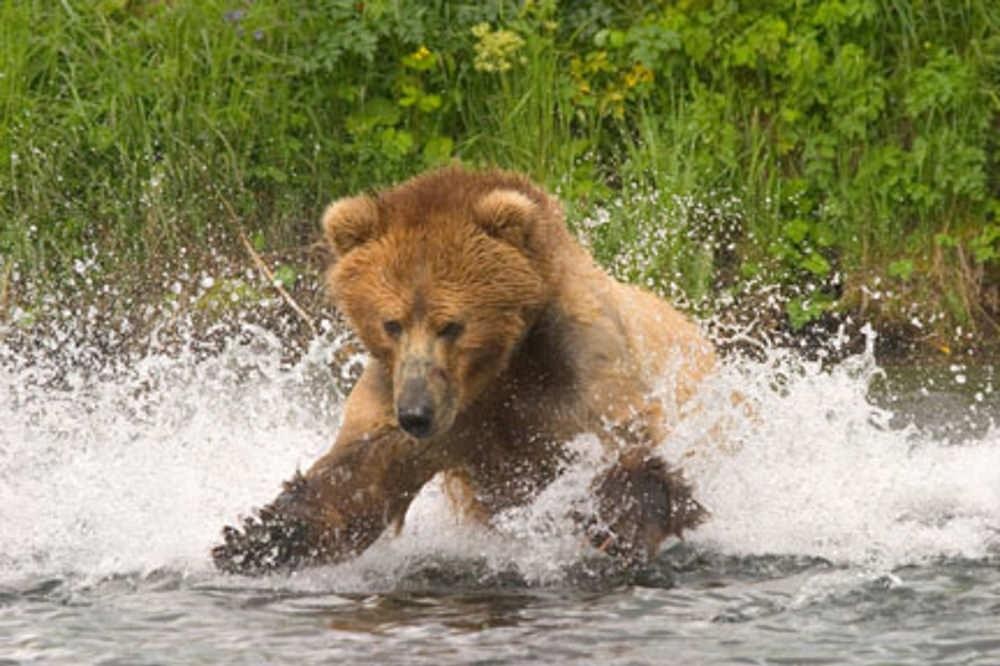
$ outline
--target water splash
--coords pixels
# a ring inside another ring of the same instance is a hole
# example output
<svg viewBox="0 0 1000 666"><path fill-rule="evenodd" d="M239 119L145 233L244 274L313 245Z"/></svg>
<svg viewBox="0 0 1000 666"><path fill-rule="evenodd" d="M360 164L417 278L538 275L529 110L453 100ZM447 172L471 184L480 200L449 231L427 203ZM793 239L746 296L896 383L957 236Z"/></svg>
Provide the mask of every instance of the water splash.
<svg viewBox="0 0 1000 666"><path fill-rule="evenodd" d="M342 379L331 363L344 339L331 336L317 341L294 363L286 362L279 338L249 325L218 354L156 352L90 367L91 352L62 343L58 352L25 357L5 348L0 374L0 583L38 577L71 575L91 579L163 568L212 577L208 553L224 524L273 498L282 480L320 455L334 436L343 399ZM769 350L762 361L731 361L704 390L700 409L692 410L663 446L668 459L682 462L713 518L688 538L692 547L736 555L804 555L884 570L937 557L982 557L996 552L1000 522L1000 431L995 426L957 443L914 425L898 426L889 410L872 404L869 386L883 373L868 352L828 370L783 351ZM586 500L586 481L596 472L598 446L594 437L579 437L577 462L530 506L505 514L494 532L457 523L437 483L430 484L413 503L402 535L384 539L355 562L303 575L300 584L362 590L403 580L415 563L437 558L479 561L494 576L514 569L522 579L541 584L557 581L585 550L565 514L565 507ZM734 389L746 398L744 404L732 405ZM725 437L710 434L721 421Z"/></svg>
<svg viewBox="0 0 1000 666"><path fill-rule="evenodd" d="M198 570L208 568L207 552L221 525L274 493L280 481L299 465L305 466L324 449L335 429L342 398L328 366L333 347L318 342L293 366L284 366L279 341L260 328L244 331L251 344L229 344L220 355L206 357L192 350L169 356L158 353L97 368L75 366L81 356L65 345L49 359L0 367L0 412L6 415L0 430L0 521L5 525L0 541L0 577L77 573L99 576L169 567Z"/></svg>
<svg viewBox="0 0 1000 666"><path fill-rule="evenodd" d="M869 351L828 370L785 353L772 350L766 363L727 368L728 385L740 387L753 400L756 414L752 426L736 434L737 450L693 457L691 471L714 518L697 533L696 542L729 552L748 554L802 554L825 558L836 563L863 564L882 570L939 557L985 557L997 546L1000 523L1000 431L993 425L979 439L970 434L962 441L943 439L912 423L899 427L892 412L871 403L870 384L883 375ZM964 410L940 413L941 420L964 418Z"/></svg>

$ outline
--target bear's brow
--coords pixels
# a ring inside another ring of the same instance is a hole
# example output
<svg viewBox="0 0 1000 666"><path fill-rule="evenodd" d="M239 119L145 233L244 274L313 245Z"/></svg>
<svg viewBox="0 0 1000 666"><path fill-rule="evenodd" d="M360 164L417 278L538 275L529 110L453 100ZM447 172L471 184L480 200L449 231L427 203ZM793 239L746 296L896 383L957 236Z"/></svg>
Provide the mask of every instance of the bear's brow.
<svg viewBox="0 0 1000 666"><path fill-rule="evenodd" d="M445 325L461 318L460 313L455 306L444 303L433 303L422 290L416 289L410 304L409 318L413 321L425 321L435 327Z"/></svg>
<svg viewBox="0 0 1000 666"><path fill-rule="evenodd" d="M426 298L423 289L416 288L411 308L411 317L415 320L419 320L424 317L426 308Z"/></svg>

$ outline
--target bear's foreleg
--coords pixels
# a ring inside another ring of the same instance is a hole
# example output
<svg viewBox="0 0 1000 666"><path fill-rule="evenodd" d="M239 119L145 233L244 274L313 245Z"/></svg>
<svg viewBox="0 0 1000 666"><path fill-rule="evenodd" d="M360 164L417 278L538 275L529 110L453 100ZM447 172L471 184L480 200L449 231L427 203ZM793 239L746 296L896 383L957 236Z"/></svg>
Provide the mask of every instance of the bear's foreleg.
<svg viewBox="0 0 1000 666"><path fill-rule="evenodd" d="M304 474L296 474L274 501L258 511L258 515L244 520L240 528L228 526L223 529L223 543L213 548L212 555L217 568L231 573L256 574L293 569L307 565L340 561L360 553L370 546L391 523L400 524L410 503L422 487L440 468L428 445L411 439L394 429L385 429L382 433L347 442L340 442Z"/></svg>
<svg viewBox="0 0 1000 666"><path fill-rule="evenodd" d="M669 469L664 461L644 448L636 447L622 453L616 462L593 481L596 514L584 519L584 528L591 543L598 549L620 558L631 564L642 564L653 557L664 539L671 535L681 536L683 530L695 527L706 517L707 512L692 496L692 490L679 471Z"/></svg>

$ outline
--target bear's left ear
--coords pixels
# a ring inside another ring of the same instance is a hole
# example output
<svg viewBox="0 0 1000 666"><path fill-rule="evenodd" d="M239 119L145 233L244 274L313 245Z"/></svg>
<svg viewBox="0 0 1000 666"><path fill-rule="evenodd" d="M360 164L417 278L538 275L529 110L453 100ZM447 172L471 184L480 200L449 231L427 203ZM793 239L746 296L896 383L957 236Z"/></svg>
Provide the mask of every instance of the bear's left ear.
<svg viewBox="0 0 1000 666"><path fill-rule="evenodd" d="M532 225L539 215L539 206L525 194L513 189L496 189L483 196L473 207L479 226L487 233L496 238L504 240L519 248L525 248Z"/></svg>
<svg viewBox="0 0 1000 666"><path fill-rule="evenodd" d="M321 225L326 239L338 256L342 256L352 249L381 235L383 230L377 203L370 197L362 195L340 199L329 205L322 217Z"/></svg>

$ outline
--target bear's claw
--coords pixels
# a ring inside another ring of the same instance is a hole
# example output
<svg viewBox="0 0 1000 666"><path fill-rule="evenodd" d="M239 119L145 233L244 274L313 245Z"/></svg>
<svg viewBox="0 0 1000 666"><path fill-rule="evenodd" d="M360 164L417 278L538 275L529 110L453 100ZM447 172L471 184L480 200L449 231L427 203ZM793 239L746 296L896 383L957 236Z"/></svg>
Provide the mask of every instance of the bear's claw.
<svg viewBox="0 0 1000 666"><path fill-rule="evenodd" d="M245 518L241 528L226 526L222 529L223 543L212 549L212 556L215 566L220 570L231 573L256 575L285 570L291 570L318 560L322 554L318 545L321 540L316 528L309 521L290 513L304 494L306 481L300 473L291 480L285 483L283 491L273 503L259 510L256 517Z"/></svg>
<svg viewBox="0 0 1000 666"><path fill-rule="evenodd" d="M319 556L315 537L311 535L311 527L303 520L275 514L263 509L257 518L251 517L244 519L242 529L230 526L223 528L223 543L212 549L212 558L217 568L228 573L247 574L260 574L283 570L290 570L311 562Z"/></svg>
<svg viewBox="0 0 1000 666"><path fill-rule="evenodd" d="M224 572L248 575L256 575L295 570L304 566L336 562L360 552L373 542L385 527L382 509L377 503L371 503L368 510L353 514L341 522L333 524L324 521L322 510L322 496L316 492L316 484L321 485L329 479L308 479L298 472L293 479L284 484L283 492L270 504L258 511L256 517L245 518L241 527L226 526L222 531L223 543L213 548L212 555L216 567Z"/></svg>
<svg viewBox="0 0 1000 666"><path fill-rule="evenodd" d="M584 530L592 545L599 550L634 564L641 564L653 557L663 540L670 535L681 537L683 530L694 528L708 516L707 512L692 496L692 490L679 471L669 469L663 459L636 451L624 454L615 464L595 479L593 486L597 499L597 514L584 521Z"/></svg>

